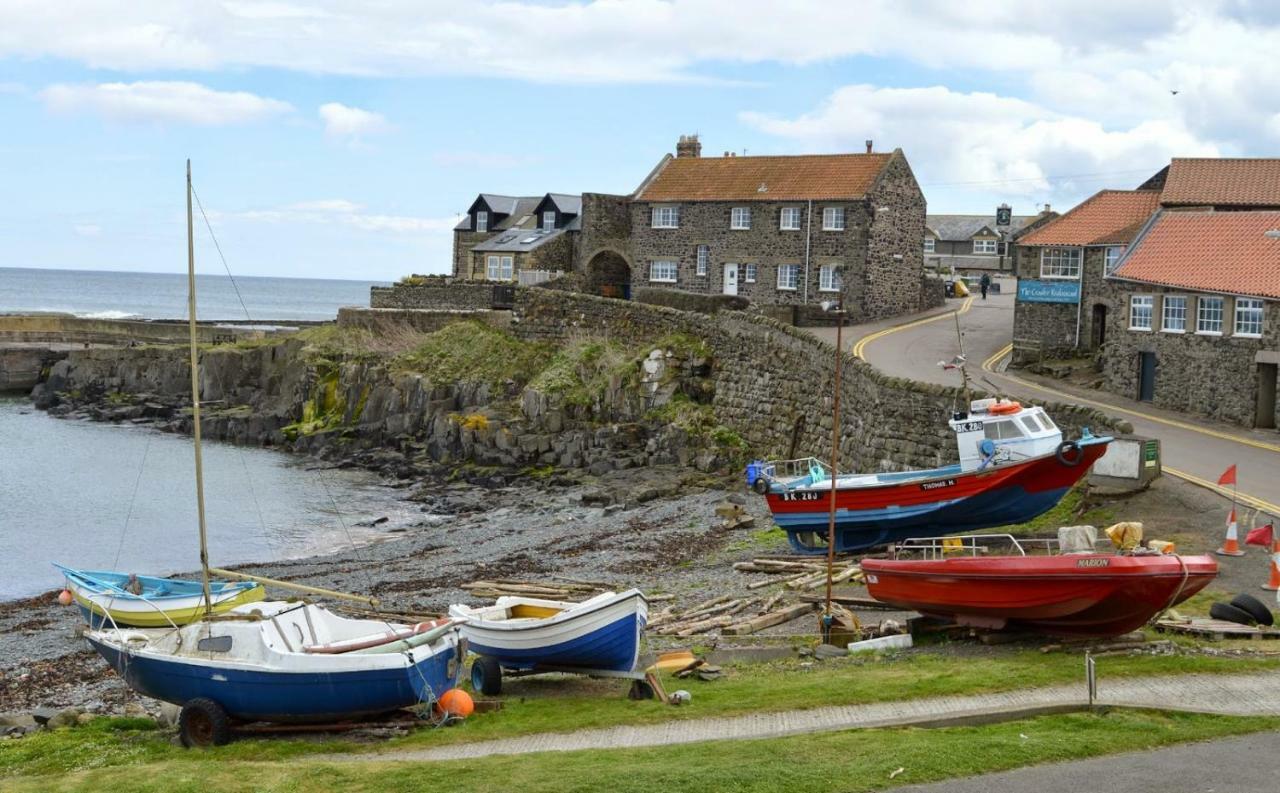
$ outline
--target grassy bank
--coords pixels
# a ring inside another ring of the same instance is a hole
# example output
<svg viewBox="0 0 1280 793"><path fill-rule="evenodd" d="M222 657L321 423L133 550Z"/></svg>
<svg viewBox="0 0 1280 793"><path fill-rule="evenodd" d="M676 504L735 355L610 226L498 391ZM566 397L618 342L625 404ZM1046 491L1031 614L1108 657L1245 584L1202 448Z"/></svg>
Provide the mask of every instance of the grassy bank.
<svg viewBox="0 0 1280 793"><path fill-rule="evenodd" d="M92 768L162 763L179 766L204 763L212 757L225 762L286 759L332 752L369 752L426 747L547 732L797 709L999 691L1080 682L1082 676L1080 655L1022 650L986 657L962 657L922 652L896 657L853 658L806 667L796 662L730 667L726 678L717 682L669 681L668 688L687 687L695 696L692 705L676 709L652 701L636 702L623 697L625 686L620 682L548 677L511 681L502 711L474 716L463 724L446 730L421 729L406 737L375 744L354 745L342 740L247 739L204 753L191 753L173 745L169 735L146 727L148 723L125 719L102 719L83 727L33 735L21 740L0 743L0 778L24 775L56 775ZM1188 655L1117 657L1100 660L1097 668L1102 679L1197 672L1224 673L1280 668L1280 659L1223 658Z"/></svg>
<svg viewBox="0 0 1280 793"><path fill-rule="evenodd" d="M1248 718L1119 711L1105 715L1067 714L973 728L868 730L774 739L604 751L558 752L434 763L395 761L333 763L314 758L295 758L287 762L234 761L208 752L190 753L190 759L153 762L142 767L93 769L61 776L8 781L13 791L164 791L244 790L267 791L342 790L347 793L434 790L555 792L680 790L685 791L868 791L985 773L1045 762L1062 761L1279 728L1280 718Z"/></svg>

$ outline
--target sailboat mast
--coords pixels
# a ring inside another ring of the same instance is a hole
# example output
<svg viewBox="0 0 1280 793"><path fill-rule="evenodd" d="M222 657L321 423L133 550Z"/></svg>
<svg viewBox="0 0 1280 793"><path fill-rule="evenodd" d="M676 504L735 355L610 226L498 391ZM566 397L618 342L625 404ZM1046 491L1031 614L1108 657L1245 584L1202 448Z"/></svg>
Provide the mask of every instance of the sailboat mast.
<svg viewBox="0 0 1280 793"><path fill-rule="evenodd" d="M186 195L189 293L188 301L190 365L193 414L193 429L195 472L203 595L206 613L211 613L210 576L204 496L201 443L201 430L196 320L196 290L194 258L191 164L188 158L186 171L187 189Z"/></svg>

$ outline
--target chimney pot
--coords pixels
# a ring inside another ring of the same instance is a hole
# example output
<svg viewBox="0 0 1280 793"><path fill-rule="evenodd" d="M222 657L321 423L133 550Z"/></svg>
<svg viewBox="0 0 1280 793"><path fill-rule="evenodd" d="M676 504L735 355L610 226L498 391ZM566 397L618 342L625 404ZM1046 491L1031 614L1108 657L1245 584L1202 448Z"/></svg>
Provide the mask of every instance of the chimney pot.
<svg viewBox="0 0 1280 793"><path fill-rule="evenodd" d="M867 154L871 154L873 150L873 139L868 139L865 141L866 151Z"/></svg>

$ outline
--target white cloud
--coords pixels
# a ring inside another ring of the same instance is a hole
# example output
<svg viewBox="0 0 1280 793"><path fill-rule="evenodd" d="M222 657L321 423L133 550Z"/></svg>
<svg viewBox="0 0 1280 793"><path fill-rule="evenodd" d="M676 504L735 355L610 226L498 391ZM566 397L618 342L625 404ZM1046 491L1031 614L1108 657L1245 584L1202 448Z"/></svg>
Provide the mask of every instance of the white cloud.
<svg viewBox="0 0 1280 793"><path fill-rule="evenodd" d="M391 125L383 115L373 112L335 102L331 102L320 106L317 112L325 125L325 131L328 136L354 141L367 135L383 133L391 129Z"/></svg>
<svg viewBox="0 0 1280 793"><path fill-rule="evenodd" d="M83 224L75 224L72 229L78 236L87 237L97 237L101 235L102 229L99 224L85 223Z"/></svg>
<svg viewBox="0 0 1280 793"><path fill-rule="evenodd" d="M438 234L452 230L461 216L438 217L434 218L373 213L366 212L364 205L344 199L320 199L293 203L275 208L237 212L218 212L217 217L223 220L237 220L281 224L339 224L367 232L388 232L398 234Z"/></svg>
<svg viewBox="0 0 1280 793"><path fill-rule="evenodd" d="M242 91L218 91L197 83L173 81L140 81L131 83L69 84L55 84L44 89L39 96L49 110L60 113L92 112L114 121L147 122L173 122L209 126L219 126L255 122L288 113L293 109L288 103Z"/></svg>

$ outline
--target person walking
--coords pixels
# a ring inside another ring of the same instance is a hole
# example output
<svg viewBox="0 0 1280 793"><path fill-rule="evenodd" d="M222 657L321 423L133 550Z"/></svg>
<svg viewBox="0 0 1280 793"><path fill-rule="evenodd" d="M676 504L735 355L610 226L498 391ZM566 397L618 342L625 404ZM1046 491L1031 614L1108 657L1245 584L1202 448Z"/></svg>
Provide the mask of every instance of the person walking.
<svg viewBox="0 0 1280 793"><path fill-rule="evenodd" d="M991 278L989 274L985 273L981 277L980 284L981 295L983 300L987 300L988 291L991 284Z"/></svg>

